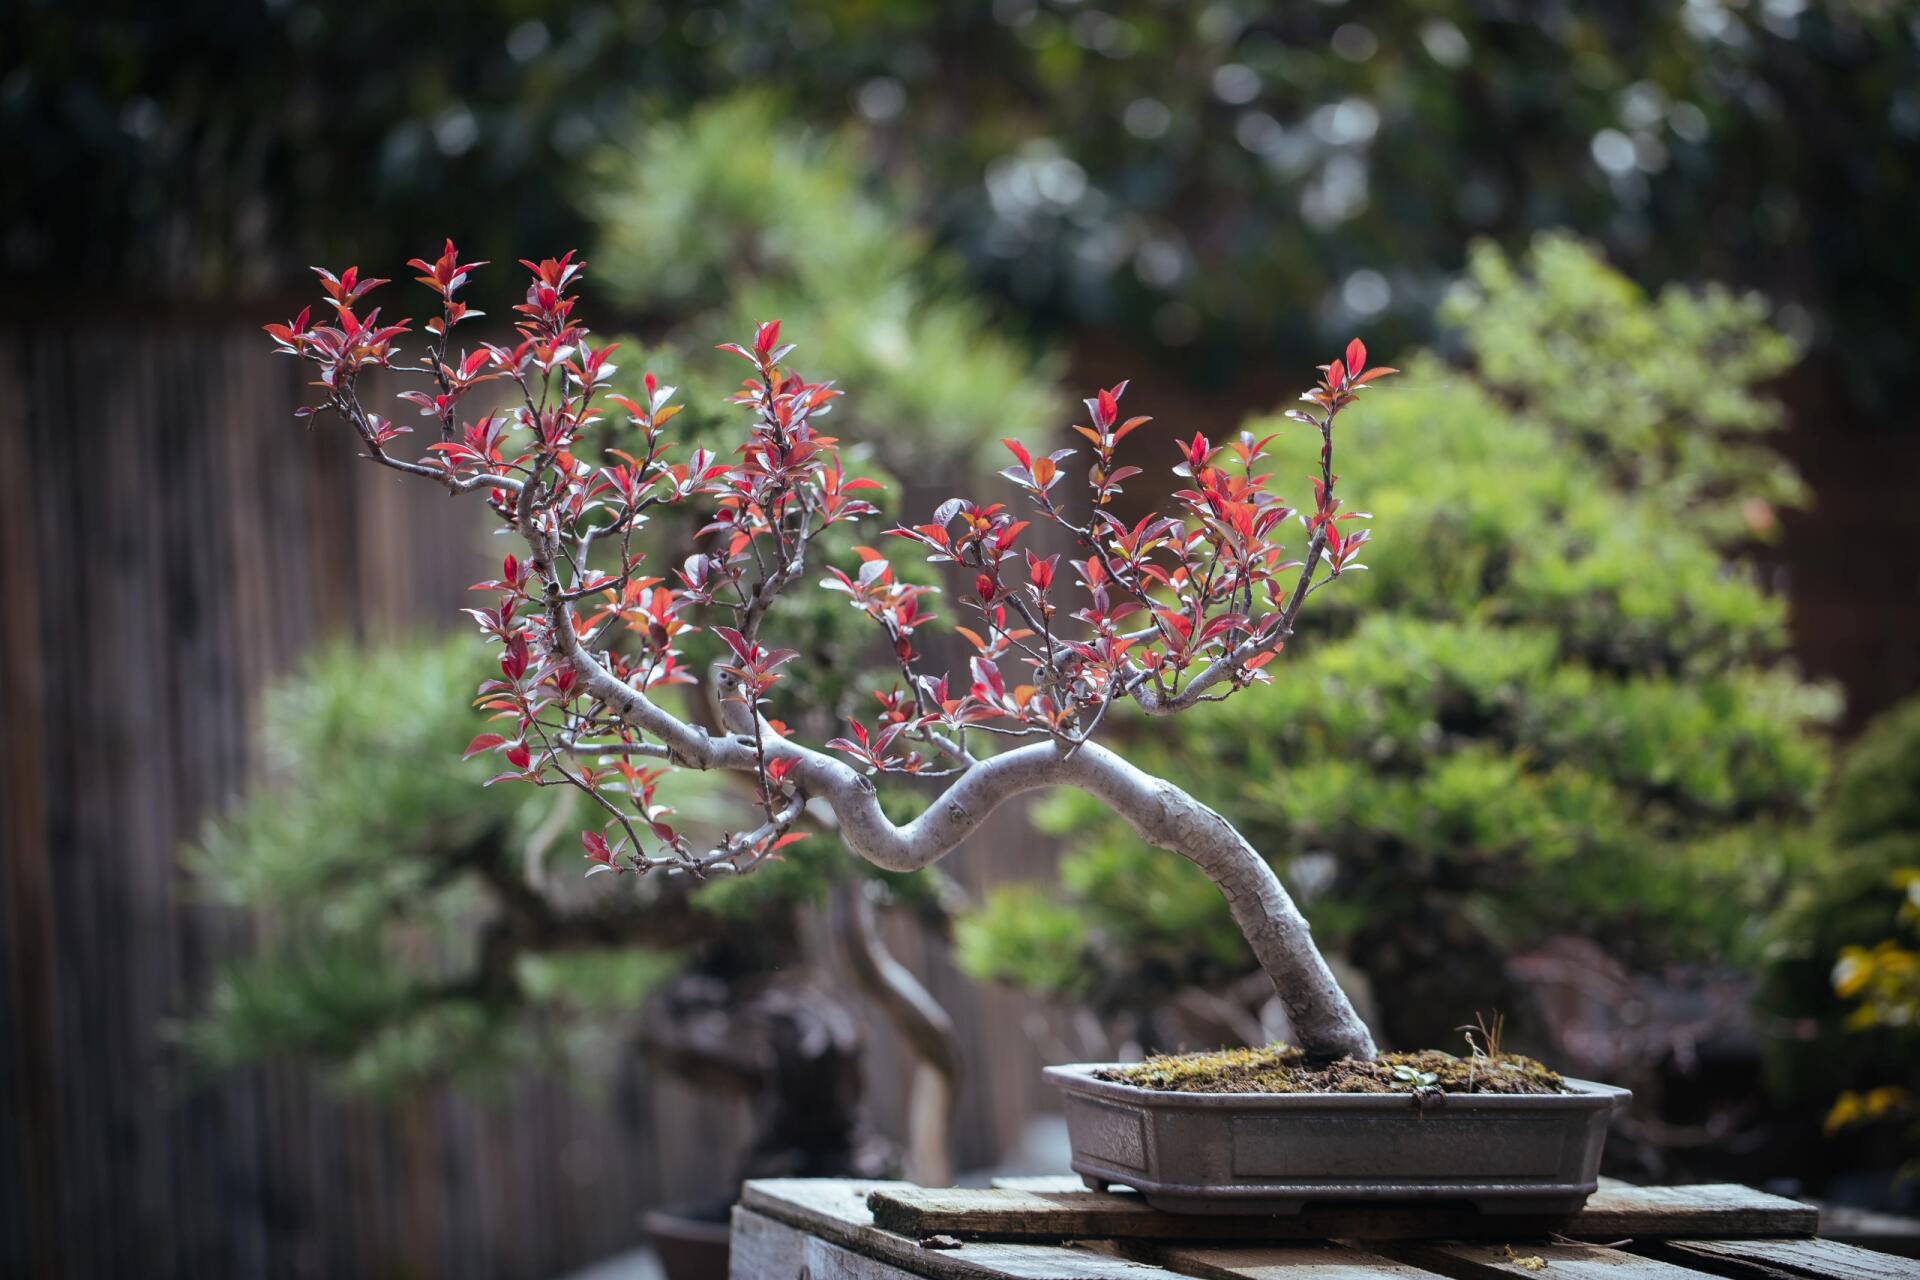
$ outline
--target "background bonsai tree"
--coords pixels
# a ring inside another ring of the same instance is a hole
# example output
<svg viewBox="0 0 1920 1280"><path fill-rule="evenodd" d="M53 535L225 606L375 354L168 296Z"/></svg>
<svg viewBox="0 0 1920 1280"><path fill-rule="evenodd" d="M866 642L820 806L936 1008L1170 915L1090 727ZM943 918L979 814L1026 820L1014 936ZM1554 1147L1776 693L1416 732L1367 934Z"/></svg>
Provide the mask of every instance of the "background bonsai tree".
<svg viewBox="0 0 1920 1280"><path fill-rule="evenodd" d="M1364 575L1315 614L1313 642L1287 680L1250 692L1203 721L1119 727L1142 768L1183 767L1211 803L1281 864L1321 934L1364 978L1385 1036L1400 1047L1452 1043L1476 1012L1507 1011L1518 1043L1543 1043L1544 1018L1509 970L1511 957L1580 938L1576 967L1655 971L1676 962L1756 967L1767 939L1763 921L1789 885L1821 875L1825 854L1802 827L1821 790L1834 693L1802 682L1784 662L1785 609L1744 554L1766 538L1801 486L1764 439L1781 414L1763 388L1793 357L1758 300L1713 289L1645 294L1573 239L1548 237L1520 264L1485 246L1446 308L1464 363L1418 355L1401 386L1353 429L1368 459L1370 505L1397 533ZM973 970L1115 1014L1116 1035L1152 1046L1260 1036L1258 992L1227 915L1203 879L1152 852L1098 803L1064 792L1042 812L1043 825L1074 833L1059 887L1009 886L962 929L963 954ZM1658 1025L1620 1026L1582 1046L1582 1065L1616 1080L1659 1062ZM1306 460L1297 438L1280 437L1282 474Z"/></svg>
<svg viewBox="0 0 1920 1280"><path fill-rule="evenodd" d="M851 973L950 1094L959 1058L945 1014L881 946L864 886L833 875L838 858L791 860L747 894L662 878L641 895L584 892L576 876L555 876L548 855L580 818L572 793L476 787L485 774L457 757L471 731L470 692L485 672L468 640L330 647L265 697L261 737L270 751L268 775L241 806L212 826L189 862L216 899L255 910L266 924L258 954L228 969L188 1037L205 1058L222 1067L288 1055L326 1064L347 1088L387 1096L441 1079L484 1090L525 1064L594 1076L636 1044L662 1067L749 1101L755 1128L739 1176L879 1176L896 1170L895 1153L869 1130L863 1108L860 1020L832 991L807 907L827 906ZM918 1176L948 1177L945 1107L915 1110L926 1131L908 1134ZM674 794L692 825L726 802L714 779L685 775ZM914 880L891 896L934 886Z"/></svg>
<svg viewBox="0 0 1920 1280"><path fill-rule="evenodd" d="M1030 524L1004 506L951 498L926 523L892 530L962 577L974 654L966 690L919 672L915 636L926 624L932 589L904 579L871 547L844 568L808 558L824 532L874 514L873 482L847 473L837 440L816 429L841 393L792 369L775 320L726 350L750 371L735 399L748 419L744 442L732 453L671 449L674 390L647 374L639 397L611 393L613 346L594 347L576 309L583 266L572 254L536 263L509 342L456 347L454 330L478 316L458 297L474 269L449 242L438 258L410 263L441 303L416 362L400 358L409 323L384 319L368 297L384 280L320 271L330 314L267 327L279 350L316 365L321 411L344 419L374 461L457 494L477 494L521 544L480 589L495 603L468 611L500 652L500 677L481 686L479 703L498 724L467 748L501 761L495 780L578 789L599 819L579 836L593 873L738 877L780 858L809 805L826 811L847 848L885 870L918 871L948 854L1004 799L1041 787L1072 785L1099 797L1150 842L1183 855L1219 886L1242 933L1286 1005L1296 1040L1312 1054L1372 1056L1373 1040L1339 987L1274 870L1220 814L1091 740L1116 703L1165 716L1264 681L1311 594L1353 567L1368 537L1336 492L1335 421L1367 385L1392 369L1369 368L1359 340L1329 363L1294 415L1321 443L1297 560L1279 543L1296 511L1272 492L1260 463L1271 437L1217 446L1198 433L1178 445L1176 515L1123 523L1109 509L1137 468L1115 459L1121 443L1147 422L1119 416L1124 383L1089 398L1087 501L1075 511L1054 493L1071 450L1036 454L1012 440L1006 477L1083 558L1070 563L1084 598L1071 612L1059 602L1060 557L1022 548ZM819 573L875 624L897 679L823 751L802 745L765 712L798 651L762 641L770 610L782 595ZM746 774L754 791L750 816L715 842L697 845L659 802L664 766ZM654 509L699 502L710 510L697 549L677 563L650 563L634 542ZM394 452L408 427L366 406L362 381L372 369L412 376L417 386L398 394L439 436L416 461ZM715 726L668 700L697 681L680 643L703 622L729 651L709 672ZM898 774L933 788L916 817L897 823L883 810L874 777ZM503 384L508 405L472 414L462 402L486 383ZM993 756L973 749L1000 737L1011 741Z"/></svg>

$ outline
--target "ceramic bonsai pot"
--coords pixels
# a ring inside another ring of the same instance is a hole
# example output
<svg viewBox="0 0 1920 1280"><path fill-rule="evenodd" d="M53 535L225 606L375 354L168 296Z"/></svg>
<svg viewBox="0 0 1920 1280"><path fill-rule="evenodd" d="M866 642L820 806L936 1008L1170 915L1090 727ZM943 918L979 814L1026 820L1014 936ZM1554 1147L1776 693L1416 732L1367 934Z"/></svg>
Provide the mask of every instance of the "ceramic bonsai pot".
<svg viewBox="0 0 1920 1280"><path fill-rule="evenodd" d="M1137 1189L1153 1207L1178 1213L1297 1213L1311 1201L1447 1201L1466 1202L1487 1213L1549 1215L1575 1212L1595 1189L1610 1114L1631 1096L1615 1086L1568 1079L1568 1093L1552 1095L1448 1094L1417 1101L1411 1094L1262 1093L1215 1094L1150 1090L1096 1078L1105 1063L1047 1067L1045 1074L1064 1094L1074 1170L1095 1190L1118 1184Z"/></svg>

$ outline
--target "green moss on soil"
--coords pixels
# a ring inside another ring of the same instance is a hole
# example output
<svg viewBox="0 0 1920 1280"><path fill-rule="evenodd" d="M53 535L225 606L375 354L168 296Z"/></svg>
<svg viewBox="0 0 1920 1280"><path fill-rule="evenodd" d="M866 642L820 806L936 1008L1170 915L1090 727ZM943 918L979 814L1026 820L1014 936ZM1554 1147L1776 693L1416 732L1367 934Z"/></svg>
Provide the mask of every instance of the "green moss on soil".
<svg viewBox="0 0 1920 1280"><path fill-rule="evenodd" d="M1437 1089L1449 1093L1557 1094L1566 1092L1563 1078L1534 1059L1514 1054L1462 1058L1437 1050L1384 1054L1369 1063L1346 1058L1329 1063L1309 1063L1303 1051L1286 1045L1153 1057L1143 1062L1097 1072L1097 1078L1154 1090L1203 1093L1413 1093Z"/></svg>

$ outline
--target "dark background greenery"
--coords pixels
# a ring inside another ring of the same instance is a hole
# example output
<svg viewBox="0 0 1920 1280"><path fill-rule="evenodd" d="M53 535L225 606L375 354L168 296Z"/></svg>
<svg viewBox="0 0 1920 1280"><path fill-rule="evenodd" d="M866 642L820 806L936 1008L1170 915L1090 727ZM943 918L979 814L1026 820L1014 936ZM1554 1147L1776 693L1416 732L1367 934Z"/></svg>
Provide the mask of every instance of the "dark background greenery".
<svg viewBox="0 0 1920 1280"><path fill-rule="evenodd" d="M656 122L743 86L772 96L789 123L865 128L868 169L976 280L1007 302L999 323L1065 343L1086 382L1150 373L1164 404L1238 416L1279 394L1280 373L1358 328L1383 352L1433 337L1435 305L1477 236L1517 250L1534 229L1571 227L1642 283L1709 280L1763 289L1809 357L1783 388L1794 410L1787 447L1822 500L1785 550L1797 609L1829 620L1795 638L1810 666L1849 684L1851 721L1920 686L1920 658L1890 637L1920 624L1915 538L1887 478L1920 463L1910 424L1920 260L1908 250L1920 165L1920 38L1906 6L1873 0L1768 0L1617 6L1465 0L1297 5L1068 0L654 3L492 0L448 10L413 0L375 6L280 0L79 6L24 0L0 24L0 278L28 300L79 287L82 299L282 296L311 262L397 263L447 233L492 260L589 242L605 188L590 160L610 147L644 157Z"/></svg>
<svg viewBox="0 0 1920 1280"><path fill-rule="evenodd" d="M931 3L545 3L333 5L305 0L75 7L33 0L10 9L0 110L11 181L0 205L7 271L161 290L216 291L281 284L312 259L386 261L450 230L490 255L585 239L575 170L595 144L634 139L636 109L671 110L743 85L767 88L808 121L870 120L892 171L916 177L928 221L1006 292L1055 321L1157 331L1229 363L1269 343L1384 312L1386 345L1423 332L1434 297L1472 237L1572 225L1645 277L1703 276L1756 285L1803 310L1799 322L1862 404L1885 410L1913 385L1903 354L1915 315L1914 256L1903 251L1920 152L1920 49L1904 6L1858 1L1608 6L1437 0L1416 4Z"/></svg>

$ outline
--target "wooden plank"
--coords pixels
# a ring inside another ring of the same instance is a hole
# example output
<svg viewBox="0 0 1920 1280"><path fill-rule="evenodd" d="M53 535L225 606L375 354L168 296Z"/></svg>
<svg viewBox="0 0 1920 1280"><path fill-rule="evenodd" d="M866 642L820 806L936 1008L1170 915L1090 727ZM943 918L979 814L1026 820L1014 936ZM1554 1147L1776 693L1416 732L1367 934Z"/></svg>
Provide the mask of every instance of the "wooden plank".
<svg viewBox="0 0 1920 1280"><path fill-rule="evenodd" d="M905 1188L910 1184L812 1179L752 1180L745 1185L736 1214L757 1214L860 1255L931 1280L1175 1280L1176 1274L1151 1264L1054 1244L982 1242L961 1242L955 1247L928 1246L917 1239L876 1228L866 1204L868 1194L877 1189Z"/></svg>
<svg viewBox="0 0 1920 1280"><path fill-rule="evenodd" d="M1920 1276L1920 1261L1828 1240L1765 1240L1693 1239L1652 1242L1636 1246L1637 1251L1712 1274L1742 1280L1771 1280L1784 1276L1796 1280L1902 1280Z"/></svg>
<svg viewBox="0 0 1920 1280"><path fill-rule="evenodd" d="M1866 1249L1913 1258L1920 1257L1920 1219L1841 1205L1820 1204L1820 1225L1818 1233L1821 1238L1855 1245Z"/></svg>
<svg viewBox="0 0 1920 1280"><path fill-rule="evenodd" d="M1403 1261L1338 1243L1224 1247L1136 1241L1126 1243L1126 1254L1202 1280L1437 1280L1433 1273Z"/></svg>
<svg viewBox="0 0 1920 1280"><path fill-rule="evenodd" d="M1022 1175L993 1178L990 1185L993 1189L1036 1192L1041 1193L1064 1192L1078 1192L1086 1189L1081 1177L1073 1174Z"/></svg>
<svg viewBox="0 0 1920 1280"><path fill-rule="evenodd" d="M1702 1280L1697 1272L1676 1264L1596 1245L1565 1243L1445 1243L1405 1242L1386 1246L1392 1257L1456 1280L1507 1280L1511 1277L1527 1277L1539 1280Z"/></svg>
<svg viewBox="0 0 1920 1280"><path fill-rule="evenodd" d="M732 1219L729 1271L730 1280L848 1280L915 1280L915 1273L861 1255L790 1226L745 1209L736 1209Z"/></svg>
<svg viewBox="0 0 1920 1280"><path fill-rule="evenodd" d="M1810 1235L1817 1225L1817 1211L1808 1206L1735 1185L1646 1188L1624 1186L1600 1188L1580 1213L1570 1216L1482 1215L1445 1205L1312 1206L1296 1216L1228 1215L1197 1217L1159 1213L1134 1193L995 1189L924 1189L896 1184L876 1188L872 1204L875 1222L886 1229L915 1237L940 1233L972 1238L1120 1237L1291 1240L1305 1239L1548 1236L1609 1240L1630 1237L1693 1235L1717 1238Z"/></svg>

